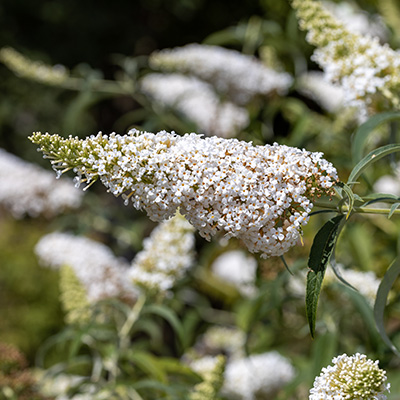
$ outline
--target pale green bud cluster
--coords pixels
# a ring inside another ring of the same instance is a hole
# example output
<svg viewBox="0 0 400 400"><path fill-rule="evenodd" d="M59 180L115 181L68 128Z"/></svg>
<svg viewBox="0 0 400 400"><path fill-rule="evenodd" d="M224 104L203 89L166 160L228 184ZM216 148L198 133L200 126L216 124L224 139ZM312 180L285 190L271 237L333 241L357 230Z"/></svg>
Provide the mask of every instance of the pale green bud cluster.
<svg viewBox="0 0 400 400"><path fill-rule="evenodd" d="M356 106L359 110L361 119L378 112L400 108L400 54L393 50L387 45L381 45L378 38L373 38L350 32L325 9L320 1L308 0L295 0L291 3L296 10L300 28L307 31L307 40L317 48L313 55L312 59L319 64L324 71L326 80L340 86L344 89L344 104L348 106Z"/></svg>
<svg viewBox="0 0 400 400"><path fill-rule="evenodd" d="M378 361L372 361L362 354L357 353L351 357L344 354L333 359L333 365L322 369L321 375L317 377L314 383L314 387L310 391L309 400L329 400L333 399L338 400L386 400L387 396L383 393L390 389L390 384L386 383L387 379L385 371L379 368Z"/></svg>
<svg viewBox="0 0 400 400"><path fill-rule="evenodd" d="M2 62L17 75L32 80L50 85L59 85L68 79L69 75L67 69L61 65L50 66L42 62L31 60L12 48L6 47L0 49L0 61Z"/></svg>
<svg viewBox="0 0 400 400"><path fill-rule="evenodd" d="M212 370L207 373L203 375L204 379L203 381L195 386L193 391L190 395L190 400L217 400L219 399L218 395L219 391L222 386L224 379L224 373L226 361L225 356L220 355L215 358L215 365Z"/></svg>

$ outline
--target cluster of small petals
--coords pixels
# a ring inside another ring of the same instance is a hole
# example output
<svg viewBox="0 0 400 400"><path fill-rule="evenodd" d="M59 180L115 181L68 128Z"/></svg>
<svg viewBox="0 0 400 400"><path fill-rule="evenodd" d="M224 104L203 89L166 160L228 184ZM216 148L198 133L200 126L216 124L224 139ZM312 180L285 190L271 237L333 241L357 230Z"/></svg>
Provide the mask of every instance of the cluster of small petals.
<svg viewBox="0 0 400 400"><path fill-rule="evenodd" d="M240 400L253 400L261 398L273 398L276 393L293 379L295 375L295 371L289 360L277 353L276 351L254 355L245 358L228 361L225 371L225 378L221 393L228 398Z"/></svg>
<svg viewBox="0 0 400 400"><path fill-rule="evenodd" d="M214 274L225 281L237 287L240 293L245 296L251 296L255 294L256 290L255 282L257 269L257 262L255 258L247 255L242 251L238 250L234 250L223 253L214 260L211 266L211 269Z"/></svg>
<svg viewBox="0 0 400 400"><path fill-rule="evenodd" d="M257 58L217 46L190 44L185 46L171 49L166 49L153 53L150 57L150 65L155 69L166 71L174 71L193 75L213 85L217 91L226 95L237 104L247 104L255 95L266 95L272 92L277 92L284 95L292 82L290 75L286 73L278 72L264 65Z"/></svg>
<svg viewBox="0 0 400 400"><path fill-rule="evenodd" d="M154 229L149 238L145 239L143 243L144 249L136 255L128 272L128 275L136 286L152 291L165 292L172 288L176 280L182 278L186 270L194 264L194 247L195 243L194 232L194 228L186 220L182 215L178 214L167 221L163 221L159 226Z"/></svg>
<svg viewBox="0 0 400 400"><path fill-rule="evenodd" d="M26 162L0 148L0 204L11 212L15 218L20 218L26 215L33 217L41 215L51 217L63 212L70 208L76 208L80 206L82 198L82 192L76 189L71 181L67 179L56 181L53 174L33 164Z"/></svg>
<svg viewBox="0 0 400 400"><path fill-rule="evenodd" d="M74 236L70 234L56 232L45 236L36 244L35 251L41 264L56 269L66 265L73 269L76 275L87 291L87 296L89 301L94 303L100 300L108 298L121 298L129 300L134 300L137 296L137 290L127 279L128 263L115 257L107 246L87 238Z"/></svg>
<svg viewBox="0 0 400 400"><path fill-rule="evenodd" d="M58 85L64 82L69 76L67 69L61 65L50 66L38 61L33 61L27 58L12 48L6 47L0 49L0 60L17 75L26 78L50 85Z"/></svg>
<svg viewBox="0 0 400 400"><path fill-rule="evenodd" d="M145 76L141 81L141 90L152 98L163 107L170 107L175 109L181 113L189 120L195 123L200 132L208 136L214 135L224 137L234 137L249 124L249 118L247 110L230 102L222 102L211 86L205 82L193 77L186 76L181 74L157 74L153 73Z"/></svg>
<svg viewBox="0 0 400 400"><path fill-rule="evenodd" d="M130 200L135 208L145 210L152 220L161 221L172 217L178 209L207 241L218 232L224 233L226 238L236 237L243 241L250 252L259 252L264 257L281 255L299 242L302 226L307 223L314 197L326 193L330 194L337 179L337 173L332 164L322 158L323 154L277 144L261 146L235 139L227 139L216 137L202 137L193 133L181 136L163 131L156 134L134 130L123 136L113 133L108 136L100 133L83 140L73 138L63 139L58 136L36 133L30 139L39 145L45 156L53 160L53 167L60 170L75 168L77 182L91 183L99 178L114 196L122 195L127 205Z"/></svg>
<svg viewBox="0 0 400 400"><path fill-rule="evenodd" d="M297 84L297 90L304 95L312 99L328 112L335 113L344 107L344 92L343 88L337 85L334 85L325 78L323 73L318 71L311 71L299 77Z"/></svg>
<svg viewBox="0 0 400 400"><path fill-rule="evenodd" d="M386 383L387 379L385 371L379 368L378 361L372 361L362 354L357 353L351 357L344 354L333 359L333 365L323 368L321 374L315 379L313 388L310 391L309 400L329 400L333 399L338 400L386 400L387 396L384 393L390 389L390 384Z"/></svg>
<svg viewBox="0 0 400 400"><path fill-rule="evenodd" d="M361 118L365 118L369 114L389 109L400 108L399 92L400 88L400 54L392 49L387 44L381 45L378 38L367 37L349 31L325 9L319 1L309 0L294 0L292 4L297 11L300 27L308 31L306 40L318 47L311 58L323 68L327 80L341 86L344 90L344 101L347 106L354 106L360 109Z"/></svg>

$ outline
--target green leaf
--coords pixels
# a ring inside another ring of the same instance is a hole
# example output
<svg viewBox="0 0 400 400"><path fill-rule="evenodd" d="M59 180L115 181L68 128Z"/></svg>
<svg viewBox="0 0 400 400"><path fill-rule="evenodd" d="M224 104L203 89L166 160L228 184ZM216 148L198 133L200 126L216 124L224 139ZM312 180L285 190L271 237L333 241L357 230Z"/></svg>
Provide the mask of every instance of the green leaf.
<svg viewBox="0 0 400 400"><path fill-rule="evenodd" d="M340 182L339 181L338 186L340 186L346 194L347 195L349 204L348 205L348 211L346 217L346 219L348 219L354 206L355 197L350 187L346 184L342 182Z"/></svg>
<svg viewBox="0 0 400 400"><path fill-rule="evenodd" d="M143 308L142 313L143 314L149 313L158 315L168 321L174 330L178 337L181 344L185 344L185 336L183 327L177 316L174 311L167 307L162 305L158 305L154 304L154 305L147 306Z"/></svg>
<svg viewBox="0 0 400 400"><path fill-rule="evenodd" d="M157 357L149 353L135 349L130 349L125 353L125 357L132 362L151 377L155 378L158 382L166 383L168 382L167 375L162 365L157 358Z"/></svg>
<svg viewBox="0 0 400 400"><path fill-rule="evenodd" d="M395 203L391 206L390 211L388 215L388 219L390 219L393 214L400 205L400 203L398 202L396 203Z"/></svg>
<svg viewBox="0 0 400 400"><path fill-rule="evenodd" d="M351 172L347 183L351 188L355 183L358 178L363 172L363 171L373 163L377 161L387 155L396 152L400 151L400 144L391 144L379 148L371 152L360 161L356 165Z"/></svg>
<svg viewBox="0 0 400 400"><path fill-rule="evenodd" d="M400 353L391 341L387 334L385 330L384 323L384 312L387 301L388 295L393 285L397 278L400 274L400 259L397 258L391 265L386 272L379 286L375 303L374 308L374 315L375 321L378 331L380 335L383 340L392 351L400 358Z"/></svg>
<svg viewBox="0 0 400 400"><path fill-rule="evenodd" d="M352 146L352 157L354 162L359 162L362 157L363 149L365 146L366 141L369 135L382 123L391 121L396 120L400 120L400 112L388 112L375 115L369 119L358 128L354 135Z"/></svg>
<svg viewBox="0 0 400 400"><path fill-rule="evenodd" d="M328 221L317 233L314 239L310 253L308 264L310 270L307 275L306 302L306 311L310 329L311 336L314 337L315 331L316 312L321 289L326 267L335 245L338 233L339 225L345 216L339 215Z"/></svg>

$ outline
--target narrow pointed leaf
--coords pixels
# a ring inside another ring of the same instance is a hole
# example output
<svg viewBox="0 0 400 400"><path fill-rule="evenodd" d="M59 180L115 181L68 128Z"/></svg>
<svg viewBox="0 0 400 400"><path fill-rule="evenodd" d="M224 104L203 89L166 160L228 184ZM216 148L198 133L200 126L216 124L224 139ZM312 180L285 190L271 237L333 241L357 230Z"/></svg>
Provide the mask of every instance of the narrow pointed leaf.
<svg viewBox="0 0 400 400"><path fill-rule="evenodd" d="M355 183L364 170L372 164L385 156L392 153L400 151L400 144L391 144L379 148L371 152L356 164L351 173L348 179L347 185L351 188Z"/></svg>
<svg viewBox="0 0 400 400"><path fill-rule="evenodd" d="M379 286L375 303L374 308L374 315L375 321L378 331L380 335L383 340L392 351L400 358L400 352L394 345L391 341L387 334L385 330L384 323L384 311L386 306L388 295L394 283L400 274L400 259L396 259L391 265L385 274Z"/></svg>
<svg viewBox="0 0 400 400"><path fill-rule="evenodd" d="M308 266L310 269L307 275L306 302L306 313L309 324L311 336L314 338L317 307L323 280L325 273L327 264L335 246L336 241L340 224L344 217L343 215L339 215L328 221L317 233L314 239L308 262Z"/></svg>
<svg viewBox="0 0 400 400"><path fill-rule="evenodd" d="M352 157L354 162L358 162L362 158L363 150L365 146L366 141L369 135L381 124L385 122L389 122L395 120L400 120L400 112L385 112L387 113L376 114L361 125L359 127L355 133L352 145Z"/></svg>
<svg viewBox="0 0 400 400"><path fill-rule="evenodd" d="M395 211L397 210L400 205L400 203L398 202L396 203L395 203L391 206L390 211L388 215L388 219L390 219Z"/></svg>

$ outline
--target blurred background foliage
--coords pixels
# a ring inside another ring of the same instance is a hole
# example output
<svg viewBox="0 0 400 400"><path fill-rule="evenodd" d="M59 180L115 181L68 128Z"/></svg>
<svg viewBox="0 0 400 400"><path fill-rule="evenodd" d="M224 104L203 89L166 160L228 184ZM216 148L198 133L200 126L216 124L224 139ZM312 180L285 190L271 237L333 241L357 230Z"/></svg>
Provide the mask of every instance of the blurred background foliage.
<svg viewBox="0 0 400 400"><path fill-rule="evenodd" d="M194 42L219 45L259 56L270 63L279 62L282 68L295 76L318 67L310 60L313 49L305 40L288 1L264 0L239 1L207 0L100 0L40 0L33 2L18 0L1 0L0 5L0 48L9 45L31 59L51 64L62 64L85 83L79 90L67 90L20 78L0 63L0 147L26 160L50 168L26 138L34 131L84 136L101 131L122 133L135 126L154 132L163 129L184 133L194 129L191 124L172 112L163 114L155 113L150 103L128 86L119 91L94 90L96 81L133 82L148 69L147 56L155 50L183 45ZM319 335L313 343L310 339L304 308L304 298L293 294L288 288L291 277L279 259L259 260L259 293L252 299L243 299L234 288L224 285L209 274L209 267L221 250L219 243L206 244L197 237L198 262L201 267L177 288L174 298L169 301L170 312L179 319L186 334L185 343L177 343L177 329L159 317L157 329L145 319L141 323L152 339L137 333L138 346L159 355L179 357L194 344L197 336L213 324L237 324L247 335L246 347L249 352L261 352L276 349L291 358L299 374L281 398L302 398L323 366L329 364L333 356L342 353L366 352L381 360L380 366L388 369L393 388L391 399L399 399L400 387L399 361L394 359L376 332L371 308L360 295L338 283L323 291L319 311ZM116 254L130 260L142 247L142 241L155 226L145 215L123 205L121 200L105 194L102 187L95 186L85 199L78 213L68 213L50 221L43 218L14 220L4 209L0 214L0 341L17 345L33 365L40 344L64 327L63 311L59 303L58 272L40 268L32 249L42 235L58 229L83 234L107 244ZM323 152L338 169L343 181L352 167L350 152L351 135L357 125L350 116L329 114L319 104L299 93L294 84L287 96L273 98L266 104L251 104L251 124L238 137L259 144L276 142ZM348 224L340 239L336 257L344 264L365 271L373 270L381 277L395 256L400 222L383 216L355 218L352 224ZM286 260L293 272L304 270L314 234L326 219L325 214L312 217L304 232L304 246L292 249L287 255ZM400 312L395 296L388 308L390 331L394 342L400 343L399 326ZM382 160L368 176L371 182L390 170L390 161ZM358 0L356 4L372 14L380 12L379 1ZM52 360L61 361L64 349L49 355ZM372 145L377 147L387 134L383 127L383 133ZM393 31L391 46L396 47L396 35ZM199 381L192 375L188 380L191 385ZM239 244L232 242L228 245L234 248Z"/></svg>

